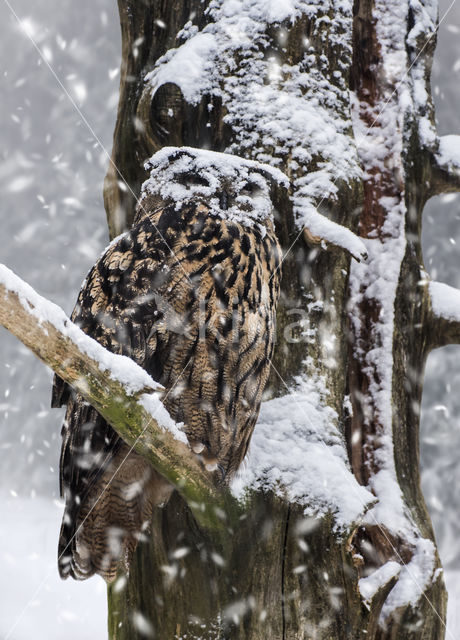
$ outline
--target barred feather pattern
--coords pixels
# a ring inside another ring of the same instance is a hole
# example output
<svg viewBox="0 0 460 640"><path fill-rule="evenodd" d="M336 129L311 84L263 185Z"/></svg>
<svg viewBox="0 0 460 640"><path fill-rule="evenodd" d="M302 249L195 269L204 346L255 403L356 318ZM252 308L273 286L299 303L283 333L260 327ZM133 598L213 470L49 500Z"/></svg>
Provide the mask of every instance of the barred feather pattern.
<svg viewBox="0 0 460 640"><path fill-rule="evenodd" d="M184 431L193 447L203 448L208 460L215 458L220 480L227 483L245 456L258 414L274 344L276 306L279 295L281 253L271 219L267 218L262 226L227 220L211 215L205 203L199 202L178 208L173 204L155 209L153 197L147 196L138 212L133 228L114 241L91 270L81 289L72 319L83 330L112 352L129 356L165 387L164 404L175 421L184 424ZM120 569L128 570L131 557L138 543L149 531L153 508L168 499L172 488L144 459L126 445L94 409L57 377L54 382L52 406L68 405L63 427L60 469L61 491L66 503L59 544L59 569L62 577L86 578L97 572L111 582Z"/></svg>

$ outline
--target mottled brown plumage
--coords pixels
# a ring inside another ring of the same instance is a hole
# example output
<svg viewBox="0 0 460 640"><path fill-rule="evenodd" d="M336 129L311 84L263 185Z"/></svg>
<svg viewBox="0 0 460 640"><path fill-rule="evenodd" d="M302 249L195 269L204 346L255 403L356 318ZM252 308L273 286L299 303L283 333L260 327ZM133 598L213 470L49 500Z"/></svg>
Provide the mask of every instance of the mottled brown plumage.
<svg viewBox="0 0 460 640"><path fill-rule="evenodd" d="M216 459L218 478L227 482L244 458L257 417L273 351L275 311L279 292L280 251L270 215L256 222L243 216L227 218L224 213L231 208L232 190L240 187L224 182L217 210L197 190L178 204L146 187L132 229L114 241L91 270L81 290L71 319L109 350L132 358L165 387L164 404L175 421L184 424L184 430L195 451L203 450L205 460ZM53 388L53 407L68 402L61 456L61 492L67 498L59 545L59 566L62 577L86 578L96 572L111 581L122 564L126 569L139 538L149 530L153 507L168 499L170 488L142 457L130 450L109 425L79 395L75 394L58 378ZM197 184L193 176L181 174L178 180ZM207 179L198 174L200 186ZM255 187L245 184L246 192Z"/></svg>

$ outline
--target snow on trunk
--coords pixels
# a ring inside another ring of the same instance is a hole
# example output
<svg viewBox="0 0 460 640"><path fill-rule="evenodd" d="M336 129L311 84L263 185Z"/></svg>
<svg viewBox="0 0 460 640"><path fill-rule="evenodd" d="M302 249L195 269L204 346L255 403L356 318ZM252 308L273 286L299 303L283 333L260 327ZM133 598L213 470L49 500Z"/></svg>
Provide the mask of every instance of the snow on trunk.
<svg viewBox="0 0 460 640"><path fill-rule="evenodd" d="M365 246L349 229L335 223L316 210L329 201L336 201L340 185L347 184L362 176L353 139L349 135L351 128L347 79L351 49L352 2L341 0L332 2L333 19L327 3L312 4L304 0L293 2L275 2L230 0L214 1L206 9L210 21L201 31L189 21L177 36L183 43L178 48L169 50L146 76L153 95L167 83L177 84L188 104L197 105L203 96L220 98L226 110L225 123L233 129L235 139L225 151L279 167L287 164L293 185L292 200L298 228L307 227L313 235L346 249L357 259L365 258ZM328 38L331 46L340 46L343 58L339 60L337 68L331 73L329 60L323 55L318 58L314 47L305 35L302 44L304 53L295 64L285 63L275 52L267 57L260 54L268 45L267 30L275 30L277 44L282 51L287 39L287 26L315 16L328 26ZM305 175L306 165L316 167Z"/></svg>
<svg viewBox="0 0 460 640"><path fill-rule="evenodd" d="M370 526L383 526L392 539L403 539L412 549L411 561L402 566L398 580L384 606L381 615L383 621L399 607L417 602L433 578L436 559L435 548L431 540L421 539L402 494L395 467L393 429L404 428L395 423L393 410L395 307L403 260L407 249L406 222L409 215L405 190L405 156L407 152L408 124L417 116L426 140L433 134L433 127L428 116L419 112L425 108L427 97L425 86L426 74L424 57L411 59L405 42L414 43L421 33L425 37L435 29L436 17L433 2L423 8L416 3L413 8L420 18L408 35L409 2L397 0L377 0L373 12L376 39L374 52L380 61L374 73L380 79L373 85L360 87L356 93L353 112L353 124L359 157L366 175L364 186L364 206L360 221L360 233L364 238L368 254L367 263L350 265L350 319L354 340L353 356L364 382L365 395L354 401L355 420L355 469L378 500L365 516L364 523ZM361 581L361 591L364 597L373 581L372 576ZM388 563L375 572L383 576L392 563Z"/></svg>

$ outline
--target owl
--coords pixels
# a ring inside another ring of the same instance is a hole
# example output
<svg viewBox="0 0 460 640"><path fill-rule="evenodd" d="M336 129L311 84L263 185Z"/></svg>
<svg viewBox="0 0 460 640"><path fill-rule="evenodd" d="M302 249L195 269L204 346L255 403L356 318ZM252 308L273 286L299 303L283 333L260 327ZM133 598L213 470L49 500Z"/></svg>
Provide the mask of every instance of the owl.
<svg viewBox="0 0 460 640"><path fill-rule="evenodd" d="M81 289L71 320L111 352L129 356L164 387L163 402L175 422L181 424L191 447L218 483L228 483L244 459L257 418L274 346L276 308L279 295L281 253L274 229L271 193L275 184L286 180L281 172L264 165L220 153L183 147L162 149L145 165L150 174L142 189L132 228L111 243L89 273ZM52 406L68 405L63 427L60 466L60 489L66 503L59 540L58 564L61 577L84 579L97 573L110 583L120 570L128 570L130 559L139 541L149 533L153 507L166 502L173 488L137 453L129 447L103 418L78 394L57 376L53 387Z"/></svg>

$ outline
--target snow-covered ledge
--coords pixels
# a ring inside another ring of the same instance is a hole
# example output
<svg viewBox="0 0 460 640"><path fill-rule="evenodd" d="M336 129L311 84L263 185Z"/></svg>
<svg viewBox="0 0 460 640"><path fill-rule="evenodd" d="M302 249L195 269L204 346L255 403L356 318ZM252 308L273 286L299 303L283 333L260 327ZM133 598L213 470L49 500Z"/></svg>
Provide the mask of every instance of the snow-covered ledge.
<svg viewBox="0 0 460 640"><path fill-rule="evenodd" d="M230 496L216 490L211 480L187 445L186 436L173 421L161 401L162 388L140 367L129 358L111 353L74 325L61 308L42 297L4 265L0 265L0 323L13 334L38 357L94 406L126 442L147 459L165 477L171 482L191 507L198 522L214 528L222 526L222 521L217 515L220 509L228 512Z"/></svg>
<svg viewBox="0 0 460 640"><path fill-rule="evenodd" d="M430 337L431 347L435 348L449 344L456 344L460 343L460 290L440 282L429 282L429 293L431 301L431 333Z"/></svg>
<svg viewBox="0 0 460 640"><path fill-rule="evenodd" d="M433 185L432 186L434 194L437 194L460 191L460 135L446 135L438 138L438 152L432 156Z"/></svg>

